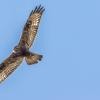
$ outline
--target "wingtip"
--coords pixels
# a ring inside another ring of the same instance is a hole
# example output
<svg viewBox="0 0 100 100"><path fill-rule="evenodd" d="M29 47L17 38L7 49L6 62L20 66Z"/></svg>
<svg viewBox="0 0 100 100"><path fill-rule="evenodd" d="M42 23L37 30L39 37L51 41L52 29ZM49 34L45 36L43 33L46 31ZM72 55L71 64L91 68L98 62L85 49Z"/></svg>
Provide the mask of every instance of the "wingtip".
<svg viewBox="0 0 100 100"><path fill-rule="evenodd" d="M40 5L35 7L35 9L31 11L30 16L35 13L38 13L42 14L45 10L45 9L40 3Z"/></svg>
<svg viewBox="0 0 100 100"><path fill-rule="evenodd" d="M45 9L41 4L38 6L37 5L34 11L34 13L42 13L46 10Z"/></svg>

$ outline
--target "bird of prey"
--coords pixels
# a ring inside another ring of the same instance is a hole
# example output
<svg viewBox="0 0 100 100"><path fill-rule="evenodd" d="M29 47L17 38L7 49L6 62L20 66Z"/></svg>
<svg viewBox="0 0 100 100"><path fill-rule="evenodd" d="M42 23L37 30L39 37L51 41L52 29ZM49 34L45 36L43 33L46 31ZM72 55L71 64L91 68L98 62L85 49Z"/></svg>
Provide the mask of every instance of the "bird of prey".
<svg viewBox="0 0 100 100"><path fill-rule="evenodd" d="M21 64L24 58L25 58L26 61L28 65L34 64L39 62L37 61L41 61L42 57L42 55L35 53L33 53L30 51L29 50L32 45L34 40L37 33L37 32L39 25L40 20L44 11L45 10L43 6L39 5L41 6L36 6L34 10L31 11L33 12L31 12L27 21L23 29L22 35L20 40L17 46L15 46L11 55L0 64L0 83L6 79L17 67Z"/></svg>

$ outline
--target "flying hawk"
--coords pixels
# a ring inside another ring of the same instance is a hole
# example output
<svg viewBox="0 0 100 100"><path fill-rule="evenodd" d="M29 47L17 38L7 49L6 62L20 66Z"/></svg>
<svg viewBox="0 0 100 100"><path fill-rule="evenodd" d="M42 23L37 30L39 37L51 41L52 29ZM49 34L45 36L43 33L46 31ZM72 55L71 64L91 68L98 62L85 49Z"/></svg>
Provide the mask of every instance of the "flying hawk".
<svg viewBox="0 0 100 100"><path fill-rule="evenodd" d="M37 33L37 32L39 25L40 20L43 13L45 9L40 5L41 6L36 6L34 10L31 11L33 12L31 12L27 21L24 27L21 38L17 46L15 46L11 55L5 60L0 64L0 82L4 81L17 67L21 64L24 58L25 58L26 61L28 65L34 64L39 62L37 61L41 61L42 57L43 56L35 53L30 52L29 50L32 45L34 40Z"/></svg>

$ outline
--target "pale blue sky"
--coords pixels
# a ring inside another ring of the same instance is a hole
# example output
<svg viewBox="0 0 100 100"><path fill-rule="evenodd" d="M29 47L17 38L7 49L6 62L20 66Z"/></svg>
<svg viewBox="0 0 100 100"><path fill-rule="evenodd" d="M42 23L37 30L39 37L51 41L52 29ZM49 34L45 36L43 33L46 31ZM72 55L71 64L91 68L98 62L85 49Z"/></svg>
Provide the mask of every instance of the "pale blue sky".
<svg viewBox="0 0 100 100"><path fill-rule="evenodd" d="M18 42L20 38L22 29L27 19L29 14L33 8L37 5L42 4L46 10L42 18L37 37L34 45L31 49L31 51L37 52L44 55L43 60L36 65L28 66L25 61L21 65L4 83L0 85L0 100L100 100L100 0L2 0L0 3L0 63L12 52L13 48Z"/></svg>

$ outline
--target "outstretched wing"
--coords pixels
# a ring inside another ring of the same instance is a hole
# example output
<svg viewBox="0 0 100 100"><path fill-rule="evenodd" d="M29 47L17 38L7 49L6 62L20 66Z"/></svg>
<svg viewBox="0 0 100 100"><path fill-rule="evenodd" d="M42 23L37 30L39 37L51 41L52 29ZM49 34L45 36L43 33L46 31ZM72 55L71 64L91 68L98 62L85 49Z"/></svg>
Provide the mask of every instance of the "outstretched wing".
<svg viewBox="0 0 100 100"><path fill-rule="evenodd" d="M45 8L40 5L39 7L35 6L37 7L33 10L32 11L24 27L21 39L19 43L19 45L20 47L24 45L25 46L27 47L25 48L30 48L34 40L37 33L37 32L39 25L40 20L43 13L45 9L43 9Z"/></svg>
<svg viewBox="0 0 100 100"><path fill-rule="evenodd" d="M7 78L16 68L20 65L23 59L23 56L17 56L17 55L13 53L5 60L4 61L4 62L0 64L0 82L1 82Z"/></svg>

